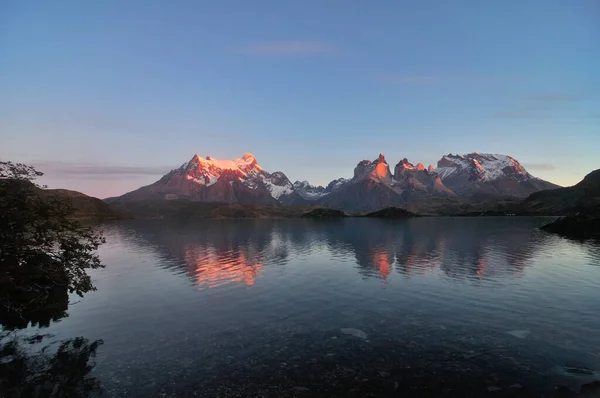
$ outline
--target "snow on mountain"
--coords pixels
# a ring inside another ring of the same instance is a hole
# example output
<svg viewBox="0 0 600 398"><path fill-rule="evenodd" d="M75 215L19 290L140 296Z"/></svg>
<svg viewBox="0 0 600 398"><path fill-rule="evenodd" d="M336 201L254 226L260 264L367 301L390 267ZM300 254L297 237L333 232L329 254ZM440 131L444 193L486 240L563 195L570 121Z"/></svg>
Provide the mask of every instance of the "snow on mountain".
<svg viewBox="0 0 600 398"><path fill-rule="evenodd" d="M461 171L466 170L474 171L480 180L487 181L492 181L507 175L505 172L506 168L514 170L513 176L521 180L526 180L534 177L532 176L512 157L500 154L486 154L475 152L465 155L454 155L450 154L443 157L438 163L438 167L432 171L439 175L443 180Z"/></svg>
<svg viewBox="0 0 600 398"><path fill-rule="evenodd" d="M402 168L402 169L414 171L421 171L425 170L425 165L424 167L423 163L418 163L416 166L409 162L407 158L403 158L396 166L396 169Z"/></svg>
<svg viewBox="0 0 600 398"><path fill-rule="evenodd" d="M246 153L243 157L233 160L218 160L210 156L203 158L196 153L189 162L183 164L180 168L175 170L175 173L185 175L186 179L191 180L199 184L210 186L216 183L220 176L226 171L231 171L237 174L241 177L251 174L255 176L263 170L257 163L255 157L250 153Z"/></svg>
<svg viewBox="0 0 600 398"><path fill-rule="evenodd" d="M340 178L330 182L326 187L320 186L316 186L312 185L307 181L296 181L293 185L295 191L303 198L309 201L315 201L321 199L334 192L341 188L345 184L350 180L344 178Z"/></svg>
<svg viewBox="0 0 600 398"><path fill-rule="evenodd" d="M226 160L216 159L210 156L203 158L196 154L186 163L176 169L172 170L155 183L123 195L121 200L176 199L185 199L194 201L215 202L243 202L276 204L280 198L294 192L293 185L282 172L269 173L259 166L253 154L247 153L241 157L233 160Z"/></svg>
<svg viewBox="0 0 600 398"><path fill-rule="evenodd" d="M555 188L555 185L537 178L528 173L515 158L505 155L474 152L466 155L457 155L449 154L442 157L438 162L437 168L432 171L440 177L443 184L460 196L466 196L481 193L492 195L524 197L536 191Z"/></svg>
<svg viewBox="0 0 600 398"><path fill-rule="evenodd" d="M325 189L326 192L329 193L337 191L339 189L345 185L343 184L349 183L350 179L343 178L339 178L335 180L334 180L329 183Z"/></svg>
<svg viewBox="0 0 600 398"><path fill-rule="evenodd" d="M302 198L312 201L317 200L327 195L328 193L324 187L320 186L314 186L309 183L306 179L305 181L296 181L293 185L294 188Z"/></svg>
<svg viewBox="0 0 600 398"><path fill-rule="evenodd" d="M239 170L246 172L252 169L262 171L263 169L257 164L256 159L252 153L245 153L243 157L233 160L218 160L208 155L205 159L196 154L188 164L197 165L203 165L208 167L212 167L223 170Z"/></svg>
<svg viewBox="0 0 600 398"><path fill-rule="evenodd" d="M291 195L294 191L294 186L285 175L281 172L275 172L271 174L267 173L263 171L260 175L261 180L273 198L277 200L281 197L285 195Z"/></svg>
<svg viewBox="0 0 600 398"><path fill-rule="evenodd" d="M270 173L259 166L253 154L247 153L238 159L230 160L216 159L210 156L203 158L196 154L186 163L164 176L156 183L127 195L137 198L155 198L166 195L173 197L202 201L222 201L231 202L249 200L256 202L278 203L302 203L302 201L315 202L339 188L347 180L343 179L334 180L325 188L321 186L314 186L305 181L292 184L285 174L279 171Z"/></svg>

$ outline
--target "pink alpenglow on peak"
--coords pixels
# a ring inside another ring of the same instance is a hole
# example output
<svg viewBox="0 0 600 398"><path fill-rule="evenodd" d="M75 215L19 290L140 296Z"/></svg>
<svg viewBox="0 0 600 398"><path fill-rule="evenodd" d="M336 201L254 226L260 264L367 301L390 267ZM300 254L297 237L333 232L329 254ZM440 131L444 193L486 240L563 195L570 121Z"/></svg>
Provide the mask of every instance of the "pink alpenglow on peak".
<svg viewBox="0 0 600 398"><path fill-rule="evenodd" d="M391 174L387 163L385 160L385 157L383 153L380 153L378 158L377 160L377 164L375 168L375 174L378 179L380 179L391 178Z"/></svg>
<svg viewBox="0 0 600 398"><path fill-rule="evenodd" d="M428 167L428 171L430 172L434 171L434 169L433 165L430 164Z"/></svg>
<svg viewBox="0 0 600 398"><path fill-rule="evenodd" d="M222 170L231 170L236 171L240 170L246 172L250 169L254 169L261 172L263 170L257 163L254 155L247 153L243 157L233 160L219 160L209 156L202 158L196 153L192 158L188 164L187 167L200 165L209 168L214 168Z"/></svg>
<svg viewBox="0 0 600 398"><path fill-rule="evenodd" d="M253 154L245 153L242 157L232 160L217 159L211 156L201 157L197 154L179 168L172 170L153 184L139 188L122 196L123 200L137 200L174 198L185 199L193 201L235 203L233 202L275 204L293 200L294 187L285 174L278 172L269 173L259 166Z"/></svg>
<svg viewBox="0 0 600 398"><path fill-rule="evenodd" d="M425 169L424 164L420 163L416 166L409 162L407 158L405 158L400 161L396 167L402 168L408 170L413 170L424 171Z"/></svg>

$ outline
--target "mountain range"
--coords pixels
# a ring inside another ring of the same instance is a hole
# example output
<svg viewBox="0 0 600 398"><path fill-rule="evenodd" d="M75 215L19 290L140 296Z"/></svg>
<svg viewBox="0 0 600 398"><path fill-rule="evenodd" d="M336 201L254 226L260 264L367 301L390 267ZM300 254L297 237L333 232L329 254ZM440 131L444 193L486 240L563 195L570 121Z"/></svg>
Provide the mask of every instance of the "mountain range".
<svg viewBox="0 0 600 398"><path fill-rule="evenodd" d="M474 152L466 155L445 155L437 163L437 167L430 166L426 168L422 163L415 165L404 158L395 165L392 173L383 153L373 160L362 160L355 166L352 178L340 178L332 181L326 186L314 186L306 181L291 182L282 171L269 172L260 167L254 155L247 153L235 160L220 160L210 157L203 158L196 154L187 162L169 172L156 182L107 201L124 203L145 200L164 200L183 199L199 202L247 203L262 204L316 204L331 208L349 211L357 211L377 209L388 206L404 205L426 199L439 198L467 198L476 196L524 198L535 192L557 188L555 184L537 178L528 173L516 159L505 155Z"/></svg>

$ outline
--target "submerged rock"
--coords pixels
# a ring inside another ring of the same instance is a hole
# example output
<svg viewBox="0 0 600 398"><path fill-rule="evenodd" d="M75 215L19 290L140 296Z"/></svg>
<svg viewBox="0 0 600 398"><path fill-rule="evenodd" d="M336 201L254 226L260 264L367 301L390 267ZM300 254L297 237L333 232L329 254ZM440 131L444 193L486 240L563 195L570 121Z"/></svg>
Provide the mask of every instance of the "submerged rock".
<svg viewBox="0 0 600 398"><path fill-rule="evenodd" d="M507 333L512 336L522 339L526 338L531 332L528 330L514 330L512 331L508 331Z"/></svg>
<svg viewBox="0 0 600 398"><path fill-rule="evenodd" d="M600 397L600 381L594 381L594 382L582 385L580 391L580 397L583 398L596 398Z"/></svg>
<svg viewBox="0 0 600 398"><path fill-rule="evenodd" d="M592 370L584 367L564 367L565 371L568 373L586 375L592 375L596 373Z"/></svg>
<svg viewBox="0 0 600 398"><path fill-rule="evenodd" d="M577 398L578 396L575 392L571 391L568 387L562 386L557 388L556 387L554 394L553 393L553 398Z"/></svg>
<svg viewBox="0 0 600 398"><path fill-rule="evenodd" d="M363 331L358 329L352 328L341 328L340 331L344 334L351 335L358 338L365 340L368 338L367 334Z"/></svg>
<svg viewBox="0 0 600 398"><path fill-rule="evenodd" d="M574 378L572 379L578 380L582 383L591 383L600 380L600 372L593 369L588 368L584 366L567 366L559 365L552 368L553 372L565 377Z"/></svg>

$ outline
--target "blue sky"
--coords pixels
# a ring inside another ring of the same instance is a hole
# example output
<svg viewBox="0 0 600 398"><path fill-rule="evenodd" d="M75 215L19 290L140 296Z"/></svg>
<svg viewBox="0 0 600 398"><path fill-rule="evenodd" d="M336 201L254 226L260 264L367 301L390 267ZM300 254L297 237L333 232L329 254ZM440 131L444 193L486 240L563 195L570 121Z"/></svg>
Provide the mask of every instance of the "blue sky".
<svg viewBox="0 0 600 398"><path fill-rule="evenodd" d="M305 179L322 185L337 177L349 177L360 159L374 159L382 151L392 167L402 158L433 165L446 153L490 152L508 154L519 160L532 174L562 185L574 184L592 169L600 168L600 3L594 0L466 1L227 1L106 0L93 2L8 0L0 3L0 158L36 164L46 174L43 181L53 187L73 188L100 197L115 195L155 181L164 172L190 159L194 153L229 159L251 151L265 170L285 172L291 180Z"/></svg>

